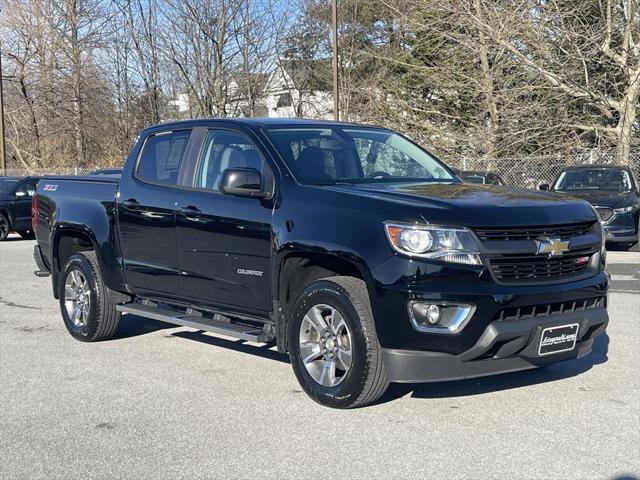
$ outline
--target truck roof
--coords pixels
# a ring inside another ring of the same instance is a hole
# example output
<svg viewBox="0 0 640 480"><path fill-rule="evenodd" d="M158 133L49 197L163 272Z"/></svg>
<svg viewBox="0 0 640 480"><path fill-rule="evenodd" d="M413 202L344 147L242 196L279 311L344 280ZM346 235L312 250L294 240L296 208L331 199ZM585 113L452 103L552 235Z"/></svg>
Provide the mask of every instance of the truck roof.
<svg viewBox="0 0 640 480"><path fill-rule="evenodd" d="M566 171L580 170L597 169L620 169L629 170L628 166L624 165L614 164L588 164L584 165L580 165L572 166L565 168Z"/></svg>

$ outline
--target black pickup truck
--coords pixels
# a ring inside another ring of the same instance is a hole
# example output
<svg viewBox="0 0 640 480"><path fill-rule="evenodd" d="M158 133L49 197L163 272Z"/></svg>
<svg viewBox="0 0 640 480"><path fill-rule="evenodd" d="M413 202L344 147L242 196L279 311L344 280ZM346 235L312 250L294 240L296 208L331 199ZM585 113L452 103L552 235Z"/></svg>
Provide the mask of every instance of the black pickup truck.
<svg viewBox="0 0 640 480"><path fill-rule="evenodd" d="M380 398L390 382L424 382L460 379L543 366L589 354L594 338L606 330L608 277L604 270L603 231L594 208L584 201L549 193L461 183L452 170L405 137L384 128L321 121L240 119L236 120L197 120L158 125L145 129L133 146L121 177L48 178L39 182L34 202L38 275L50 275L66 328L79 341L98 341L113 337L123 312L256 342L275 342L280 352L289 352L294 372L305 391L322 405L340 408L363 406Z"/></svg>

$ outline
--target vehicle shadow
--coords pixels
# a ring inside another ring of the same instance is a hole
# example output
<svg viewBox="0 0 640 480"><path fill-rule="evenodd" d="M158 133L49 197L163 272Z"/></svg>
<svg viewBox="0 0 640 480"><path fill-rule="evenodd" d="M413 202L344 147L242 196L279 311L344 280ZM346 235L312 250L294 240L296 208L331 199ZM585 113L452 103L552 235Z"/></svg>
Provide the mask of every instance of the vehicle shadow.
<svg viewBox="0 0 640 480"><path fill-rule="evenodd" d="M561 380L579 375L589 370L595 365L601 364L607 361L609 338L606 332L594 339L592 352L583 358L562 362L543 368L470 379L444 382L415 384L392 384L377 404L389 402L408 395L412 398L424 399L451 398L477 395Z"/></svg>
<svg viewBox="0 0 640 480"><path fill-rule="evenodd" d="M633 245L627 244L616 244L606 243L606 251L621 252L635 252L640 251L640 242Z"/></svg>
<svg viewBox="0 0 640 480"><path fill-rule="evenodd" d="M201 330L180 330L167 334L172 337L182 338L207 344L213 346L248 354L286 363L289 363L289 356L271 349L275 346L275 342L261 345L248 343L242 340L227 339L213 335ZM183 327L169 323L151 319L131 314L127 314L122 316L118 329L112 340L117 340L152 333L156 331L168 329L178 329Z"/></svg>
<svg viewBox="0 0 640 480"><path fill-rule="evenodd" d="M176 325L131 314L122 315L117 331L112 340L116 340L148 334L156 331L165 329L178 328Z"/></svg>
<svg viewBox="0 0 640 480"><path fill-rule="evenodd" d="M408 395L412 398L421 399L451 398L477 395L561 380L579 375L589 370L595 365L607 362L609 338L606 332L594 340L592 352L585 357L556 364L544 368L496 375L465 380L416 384L392 384L387 391L375 404L383 404ZM289 355L281 353L274 349L275 342L259 345L239 340L228 339L210 334L201 330L181 330L167 334L168 336L200 342L215 347L223 348L280 362L289 363ZM175 325L130 314L123 316L114 340L142 335L165 329L176 329L181 327Z"/></svg>
<svg viewBox="0 0 640 480"><path fill-rule="evenodd" d="M285 363L289 363L289 356L273 349L275 342L259 345L248 343L243 340L235 340L227 339L207 334L205 331L181 331L170 334L173 336L200 342L213 346L219 347L264 358Z"/></svg>

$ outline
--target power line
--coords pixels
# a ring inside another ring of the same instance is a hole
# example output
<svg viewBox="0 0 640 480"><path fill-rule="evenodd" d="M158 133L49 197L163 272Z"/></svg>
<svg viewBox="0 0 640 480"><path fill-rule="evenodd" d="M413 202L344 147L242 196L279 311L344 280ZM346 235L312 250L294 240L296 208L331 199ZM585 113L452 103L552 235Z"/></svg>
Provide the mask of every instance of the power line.
<svg viewBox="0 0 640 480"><path fill-rule="evenodd" d="M5 175L7 169L6 158L5 131L4 116L4 108L3 87L2 64L2 53L0 49L0 172Z"/></svg>
<svg viewBox="0 0 640 480"><path fill-rule="evenodd" d="M334 119L338 122L340 118L339 111L339 96L338 73L338 42L337 19L337 0L332 0L332 19L333 41L332 70L333 68L333 85L334 107Z"/></svg>

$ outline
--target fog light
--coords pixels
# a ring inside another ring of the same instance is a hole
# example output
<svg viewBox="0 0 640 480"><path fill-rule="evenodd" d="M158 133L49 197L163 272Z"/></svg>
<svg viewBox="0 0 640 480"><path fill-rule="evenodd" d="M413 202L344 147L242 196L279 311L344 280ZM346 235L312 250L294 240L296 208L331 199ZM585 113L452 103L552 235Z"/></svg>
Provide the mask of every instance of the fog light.
<svg viewBox="0 0 640 480"><path fill-rule="evenodd" d="M409 314L411 322L414 328L420 332L452 334L460 332L465 326L472 316L475 311L475 305L467 304L457 304L446 302L431 303L427 301L414 300L409 303Z"/></svg>
<svg viewBox="0 0 640 480"><path fill-rule="evenodd" d="M441 317L441 313L440 309L437 305L431 304L427 306L426 312L426 316L427 320L431 325L435 325L439 322Z"/></svg>

